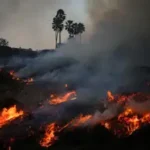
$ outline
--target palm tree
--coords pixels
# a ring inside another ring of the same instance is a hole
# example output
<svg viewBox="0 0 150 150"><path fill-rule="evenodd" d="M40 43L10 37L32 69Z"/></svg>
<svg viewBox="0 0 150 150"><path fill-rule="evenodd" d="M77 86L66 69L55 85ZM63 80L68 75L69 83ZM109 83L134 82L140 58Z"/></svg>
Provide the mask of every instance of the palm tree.
<svg viewBox="0 0 150 150"><path fill-rule="evenodd" d="M57 43L59 30L58 28L59 26L59 22L57 18L55 16L53 19L52 27L55 32L55 44L56 46L55 47L57 48Z"/></svg>
<svg viewBox="0 0 150 150"><path fill-rule="evenodd" d="M85 33L85 27L83 23L79 23L78 26L78 31L80 35L80 44L81 42L81 36L84 31Z"/></svg>
<svg viewBox="0 0 150 150"><path fill-rule="evenodd" d="M78 23L73 23L72 27L73 29L73 34L74 36L78 34L79 34L78 25Z"/></svg>
<svg viewBox="0 0 150 150"><path fill-rule="evenodd" d="M59 29L58 27L59 31L59 44L61 44L61 32L62 32L64 28L64 24L63 23L66 18L66 15L63 9L60 9L57 11L56 18L58 18L59 22L60 20L59 25Z"/></svg>
<svg viewBox="0 0 150 150"><path fill-rule="evenodd" d="M56 15L53 19L52 27L55 32L55 37L56 47L57 49L58 34L59 36L59 44L61 44L61 32L63 31L64 27L63 23L66 18L65 12L61 9L58 10Z"/></svg>
<svg viewBox="0 0 150 150"><path fill-rule="evenodd" d="M69 39L73 37L73 21L72 20L68 20L66 23L65 28L68 32L69 36Z"/></svg>

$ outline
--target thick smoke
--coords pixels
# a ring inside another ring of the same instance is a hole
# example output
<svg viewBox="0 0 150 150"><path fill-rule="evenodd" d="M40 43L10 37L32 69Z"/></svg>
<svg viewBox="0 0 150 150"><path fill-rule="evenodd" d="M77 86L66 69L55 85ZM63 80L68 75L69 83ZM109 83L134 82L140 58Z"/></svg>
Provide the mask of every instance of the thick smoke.
<svg viewBox="0 0 150 150"><path fill-rule="evenodd" d="M120 91L128 91L139 90L138 84L144 80L148 80L149 78L147 74L143 73L138 74L138 68L143 68L147 70L149 66L149 50L150 46L149 42L150 36L149 32L150 22L150 16L148 5L150 2L147 0L139 1L131 0L122 0L120 1L114 0L113 3L109 1L102 1L96 0L89 3L89 13L91 16L91 20L93 23L93 29L91 38L83 44L81 45L76 41L72 41L68 44L59 49L54 53L48 53L44 55L39 56L29 61L17 74L22 77L26 77L33 76L35 79L35 81L51 81L61 83L67 83L75 88L80 96L85 100L94 98L98 100L100 96L106 95L106 90L112 90L114 93ZM100 7L102 9L100 12Z"/></svg>

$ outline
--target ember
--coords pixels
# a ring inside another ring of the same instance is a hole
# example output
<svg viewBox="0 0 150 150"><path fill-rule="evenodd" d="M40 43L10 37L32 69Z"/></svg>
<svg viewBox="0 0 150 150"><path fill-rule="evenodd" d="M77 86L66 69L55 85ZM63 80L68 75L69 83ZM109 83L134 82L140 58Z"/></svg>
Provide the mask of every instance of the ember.
<svg viewBox="0 0 150 150"><path fill-rule="evenodd" d="M7 124L8 122L13 120L23 115L25 113L22 111L17 111L16 105L14 106L13 106L10 108L9 109L5 108L3 109L0 115L0 128Z"/></svg>
<svg viewBox="0 0 150 150"><path fill-rule="evenodd" d="M29 79L23 81L27 84L27 85L33 83L34 79L33 81L33 78L29 78Z"/></svg>
<svg viewBox="0 0 150 150"><path fill-rule="evenodd" d="M10 71L9 73L13 80L15 80L23 82L27 84L28 85L34 82L33 78L29 78L24 80L19 78L16 74L15 71L11 70L13 71Z"/></svg>

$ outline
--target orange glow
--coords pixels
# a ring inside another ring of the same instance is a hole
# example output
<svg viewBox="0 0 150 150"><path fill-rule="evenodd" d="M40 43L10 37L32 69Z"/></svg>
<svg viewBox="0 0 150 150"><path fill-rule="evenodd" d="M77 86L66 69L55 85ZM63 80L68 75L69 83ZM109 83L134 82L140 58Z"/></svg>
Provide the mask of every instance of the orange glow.
<svg viewBox="0 0 150 150"><path fill-rule="evenodd" d="M17 110L16 105L9 108L10 109L5 108L3 109L0 115L0 128L8 123L8 122L13 120L23 115L25 113L22 111L17 112Z"/></svg>
<svg viewBox="0 0 150 150"><path fill-rule="evenodd" d="M29 79L23 81L28 85L29 84L30 84L34 82L33 78L29 78Z"/></svg>
<svg viewBox="0 0 150 150"><path fill-rule="evenodd" d="M80 115L79 117L75 118L72 122L72 126L77 127L84 124L92 118L92 115L85 115L87 116Z"/></svg>
<svg viewBox="0 0 150 150"><path fill-rule="evenodd" d="M23 80L18 77L17 76L14 70L10 71L9 73L13 80L21 81L27 84L27 85L33 83L34 82L33 78L28 78L30 79Z"/></svg>
<svg viewBox="0 0 150 150"><path fill-rule="evenodd" d="M69 92L63 96L61 97L55 97L54 99L54 95L51 95L51 97L52 99L48 102L52 105L57 105L71 100L75 100L76 98L76 93L74 90L73 92Z"/></svg>
<svg viewBox="0 0 150 150"><path fill-rule="evenodd" d="M9 73L13 80L15 80L19 81L20 79L21 78L17 77L14 70L11 70Z"/></svg>
<svg viewBox="0 0 150 150"><path fill-rule="evenodd" d="M111 103L112 100L113 102L115 98L114 97L112 93L110 92L112 91L108 91L107 93L108 99Z"/></svg>
<svg viewBox="0 0 150 150"><path fill-rule="evenodd" d="M49 147L57 140L57 136L56 138L55 134L57 131L57 125L54 123L51 124L46 127L46 129L45 134L43 139L40 141L40 145L43 147Z"/></svg>

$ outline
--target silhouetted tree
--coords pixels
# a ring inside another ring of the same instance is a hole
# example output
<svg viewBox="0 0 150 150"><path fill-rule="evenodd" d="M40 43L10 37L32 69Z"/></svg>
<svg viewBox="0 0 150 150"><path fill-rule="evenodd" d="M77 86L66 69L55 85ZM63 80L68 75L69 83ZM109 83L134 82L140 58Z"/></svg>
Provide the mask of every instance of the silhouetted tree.
<svg viewBox="0 0 150 150"><path fill-rule="evenodd" d="M62 32L64 28L64 24L63 23L66 18L66 15L63 9L59 9L57 12L57 13L56 17L60 20L59 31L59 44L61 44L61 32Z"/></svg>
<svg viewBox="0 0 150 150"><path fill-rule="evenodd" d="M55 16L53 19L52 27L55 32L55 46L57 49L57 42L58 38L59 28L58 29L59 22L57 18Z"/></svg>
<svg viewBox="0 0 150 150"><path fill-rule="evenodd" d="M9 44L9 43L6 39L0 38L0 46L8 46Z"/></svg>
<svg viewBox="0 0 150 150"><path fill-rule="evenodd" d="M80 35L80 44L81 42L81 37L83 32L85 32L85 27L83 23L79 23L78 26L78 32Z"/></svg>
<svg viewBox="0 0 150 150"><path fill-rule="evenodd" d="M58 10L56 15L53 19L52 27L55 32L55 37L56 47L57 49L58 34L59 36L59 44L61 44L61 32L62 32L64 28L64 24L63 23L66 18L66 14L65 14L64 10L60 9Z"/></svg>
<svg viewBox="0 0 150 150"><path fill-rule="evenodd" d="M65 28L68 32L69 35L69 39L73 37L74 36L73 31L73 21L72 20L68 20L66 23Z"/></svg>
<svg viewBox="0 0 150 150"><path fill-rule="evenodd" d="M73 26L73 34L75 37L78 33L79 35L78 24L79 23L73 23L72 28Z"/></svg>

